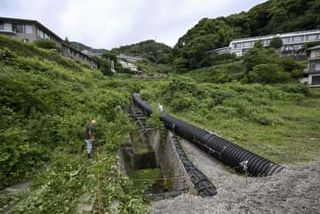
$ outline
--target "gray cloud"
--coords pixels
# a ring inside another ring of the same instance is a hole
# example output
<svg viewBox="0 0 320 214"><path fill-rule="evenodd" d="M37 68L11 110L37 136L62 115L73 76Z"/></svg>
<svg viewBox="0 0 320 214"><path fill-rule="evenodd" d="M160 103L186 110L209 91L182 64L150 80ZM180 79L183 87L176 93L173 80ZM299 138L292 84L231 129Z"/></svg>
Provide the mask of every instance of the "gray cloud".
<svg viewBox="0 0 320 214"><path fill-rule="evenodd" d="M202 18L207 17L214 17L232 14L247 10L251 7L266 0L177 0L103 0L0 0L0 16L5 16L25 18L29 18L38 20L62 37L68 36L69 40L75 40L89 45L94 47L107 48L116 47L122 45L129 44L148 39L154 39L172 46L177 42L178 38L184 34Z"/></svg>

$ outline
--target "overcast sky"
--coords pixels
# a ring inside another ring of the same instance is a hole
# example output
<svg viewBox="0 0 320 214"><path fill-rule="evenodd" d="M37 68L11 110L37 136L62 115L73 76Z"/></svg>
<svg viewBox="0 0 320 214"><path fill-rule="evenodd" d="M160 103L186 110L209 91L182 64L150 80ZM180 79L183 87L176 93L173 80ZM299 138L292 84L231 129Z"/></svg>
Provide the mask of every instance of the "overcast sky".
<svg viewBox="0 0 320 214"><path fill-rule="evenodd" d="M267 1L265 0L0 0L0 16L25 18L38 20L61 37L65 39L66 35L70 41L77 41L91 46L95 48L104 48L109 49L123 45L130 44L149 39L153 39L171 46L175 45L179 37L183 35L202 18L207 17L213 18L220 16L224 16L248 10L255 5Z"/></svg>

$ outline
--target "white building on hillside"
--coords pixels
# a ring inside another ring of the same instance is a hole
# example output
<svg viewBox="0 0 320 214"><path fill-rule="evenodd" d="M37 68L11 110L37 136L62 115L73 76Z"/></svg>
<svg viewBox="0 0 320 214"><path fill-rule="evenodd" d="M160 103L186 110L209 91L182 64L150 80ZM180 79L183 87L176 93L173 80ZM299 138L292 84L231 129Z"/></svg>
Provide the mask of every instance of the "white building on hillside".
<svg viewBox="0 0 320 214"><path fill-rule="evenodd" d="M135 63L143 60L143 58L138 56L131 56L123 54L119 54L118 56L117 54L117 58L121 60L121 59L132 63Z"/></svg>
<svg viewBox="0 0 320 214"><path fill-rule="evenodd" d="M287 33L271 35L262 36L245 38L236 39L230 42L228 47L221 48L208 52L211 53L224 54L228 53L235 54L238 56L242 56L245 52L254 46L255 42L261 41L264 47L268 47L272 39L276 37L280 37L282 39L283 45L280 52L286 53L291 52L296 53L303 50L304 44L309 42L313 42L320 41L320 29L315 30L303 31Z"/></svg>

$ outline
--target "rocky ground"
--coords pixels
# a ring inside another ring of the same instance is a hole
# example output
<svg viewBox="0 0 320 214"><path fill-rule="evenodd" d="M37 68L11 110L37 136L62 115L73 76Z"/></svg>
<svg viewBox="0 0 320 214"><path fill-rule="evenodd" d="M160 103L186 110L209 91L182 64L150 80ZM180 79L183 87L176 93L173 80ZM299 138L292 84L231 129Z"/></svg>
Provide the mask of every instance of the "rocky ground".
<svg viewBox="0 0 320 214"><path fill-rule="evenodd" d="M203 198L199 196L188 194L181 195L175 198L171 199L154 202L151 205L151 213L207 213L220 213L255 213L291 213L320 214L320 161L302 165L288 166L280 173L269 177L257 178L248 177L236 174L231 170L229 170L221 164L208 156L191 144L187 142L182 142L183 147L189 158L203 173L207 175L212 182L217 187L218 193L215 197Z"/></svg>

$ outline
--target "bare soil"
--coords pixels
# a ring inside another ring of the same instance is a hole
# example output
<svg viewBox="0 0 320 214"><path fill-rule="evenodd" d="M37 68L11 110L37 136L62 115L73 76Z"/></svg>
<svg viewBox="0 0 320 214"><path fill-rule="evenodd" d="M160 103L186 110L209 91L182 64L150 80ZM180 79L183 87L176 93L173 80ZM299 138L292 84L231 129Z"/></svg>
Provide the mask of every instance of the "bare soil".
<svg viewBox="0 0 320 214"><path fill-rule="evenodd" d="M188 142L183 141L182 145L186 153L190 159L212 182L217 188L218 194L212 197L206 198L202 198L196 195L188 194L181 195L175 198L151 203L151 213L210 213L251 213L255 214L260 213L289 213L320 214L320 161L298 165L288 166L280 173L269 177L249 177L237 174L232 170L225 167L221 163L210 157Z"/></svg>

